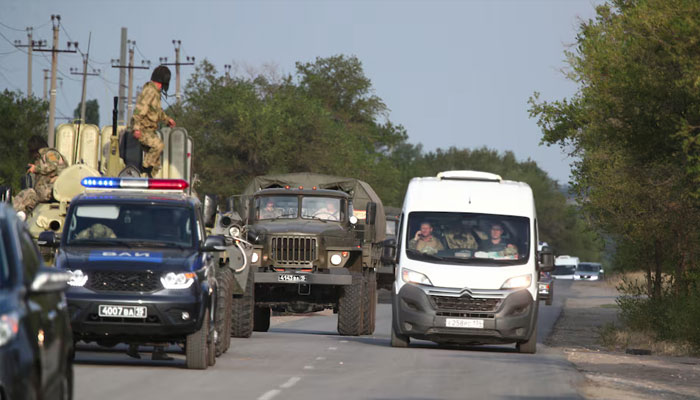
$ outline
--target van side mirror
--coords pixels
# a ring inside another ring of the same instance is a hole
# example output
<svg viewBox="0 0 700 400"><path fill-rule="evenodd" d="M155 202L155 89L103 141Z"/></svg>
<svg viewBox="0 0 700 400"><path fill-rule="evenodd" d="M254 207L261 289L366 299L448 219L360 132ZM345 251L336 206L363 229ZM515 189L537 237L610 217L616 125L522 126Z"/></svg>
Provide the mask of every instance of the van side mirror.
<svg viewBox="0 0 700 400"><path fill-rule="evenodd" d="M59 246L60 242L57 237L55 231L42 231L39 235L37 242L38 246L51 248L55 248Z"/></svg>
<svg viewBox="0 0 700 400"><path fill-rule="evenodd" d="M216 211L216 201L214 197L209 195L205 195L203 206L203 210L204 225L209 228L213 227L215 221Z"/></svg>
<svg viewBox="0 0 700 400"><path fill-rule="evenodd" d="M553 252L550 247L544 246L541 251L538 252L538 266L540 271L545 272L550 272L554 270L554 256Z"/></svg>
<svg viewBox="0 0 700 400"><path fill-rule="evenodd" d="M366 208L366 217L365 224L368 225L375 225L377 213L377 204L374 202L368 202Z"/></svg>

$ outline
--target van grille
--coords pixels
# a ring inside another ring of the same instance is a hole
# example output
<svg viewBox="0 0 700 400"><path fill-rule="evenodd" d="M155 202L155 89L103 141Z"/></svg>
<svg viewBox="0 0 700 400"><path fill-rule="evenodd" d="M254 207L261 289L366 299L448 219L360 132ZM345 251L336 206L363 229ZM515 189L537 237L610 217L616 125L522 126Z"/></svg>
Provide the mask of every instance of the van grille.
<svg viewBox="0 0 700 400"><path fill-rule="evenodd" d="M474 298L467 296L458 297L440 296L430 296L432 302L438 310L450 310L476 312L493 312L498 309L503 299L493 298Z"/></svg>
<svg viewBox="0 0 700 400"><path fill-rule="evenodd" d="M135 292L151 292L162 288L159 277L149 271L135 272L113 271L96 271L89 273L89 280L86 283L86 288L96 291L112 291Z"/></svg>
<svg viewBox="0 0 700 400"><path fill-rule="evenodd" d="M272 238L271 243L271 258L273 262L278 265L298 266L310 266L317 258L317 239L314 237L288 236L277 236Z"/></svg>

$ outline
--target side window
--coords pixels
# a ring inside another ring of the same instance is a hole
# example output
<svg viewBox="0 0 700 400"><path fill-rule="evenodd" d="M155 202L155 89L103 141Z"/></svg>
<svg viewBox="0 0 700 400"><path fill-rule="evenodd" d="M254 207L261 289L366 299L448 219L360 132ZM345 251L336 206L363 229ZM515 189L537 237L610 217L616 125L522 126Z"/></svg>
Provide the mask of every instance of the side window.
<svg viewBox="0 0 700 400"><path fill-rule="evenodd" d="M20 230L20 244L22 256L23 269L24 269L25 284L31 284L35 277L41 264L41 260L40 255L30 236L24 230Z"/></svg>

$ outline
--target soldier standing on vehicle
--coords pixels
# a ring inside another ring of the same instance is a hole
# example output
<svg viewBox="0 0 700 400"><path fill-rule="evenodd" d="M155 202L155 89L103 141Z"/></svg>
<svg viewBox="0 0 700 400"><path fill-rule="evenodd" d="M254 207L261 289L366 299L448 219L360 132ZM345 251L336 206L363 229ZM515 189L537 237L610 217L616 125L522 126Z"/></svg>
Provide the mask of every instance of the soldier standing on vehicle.
<svg viewBox="0 0 700 400"><path fill-rule="evenodd" d="M12 199L14 210L26 213L34 209L39 202L50 202L53 197L53 185L60 172L67 167L67 163L61 154L55 149L49 147L45 140L41 136L35 135L29 138L28 143L28 148L29 156L32 161L28 166L29 167L27 173L32 173L35 175L34 188L28 188L21 191Z"/></svg>
<svg viewBox="0 0 700 400"><path fill-rule="evenodd" d="M144 146L149 148L143 159L142 165L151 176L156 176L161 167L161 156L164 146L163 142L156 133L159 122L166 122L171 128L175 126L175 121L164 113L161 104L161 92L167 93L171 76L171 73L168 67L162 65L155 68L151 77L151 81L145 84L141 92L138 97L133 116L130 124L133 131L133 136Z"/></svg>

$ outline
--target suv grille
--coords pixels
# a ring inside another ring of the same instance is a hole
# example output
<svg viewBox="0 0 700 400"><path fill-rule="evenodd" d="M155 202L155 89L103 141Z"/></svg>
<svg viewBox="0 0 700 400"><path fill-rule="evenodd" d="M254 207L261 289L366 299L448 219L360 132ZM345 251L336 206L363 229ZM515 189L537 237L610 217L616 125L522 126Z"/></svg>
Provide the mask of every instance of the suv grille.
<svg viewBox="0 0 700 400"><path fill-rule="evenodd" d="M271 260L278 264L307 266L317 259L317 239L314 237L288 236L277 236L272 238L271 245Z"/></svg>
<svg viewBox="0 0 700 400"><path fill-rule="evenodd" d="M97 271L89 274L89 278L86 284L86 288L96 291L113 291L136 292L150 292L162 288L159 277L148 271L137 272L113 271Z"/></svg>
<svg viewBox="0 0 700 400"><path fill-rule="evenodd" d="M474 298L467 296L458 297L440 296L430 296L431 300L438 310L452 310L478 312L493 312L497 310L501 303L502 299L494 298Z"/></svg>

